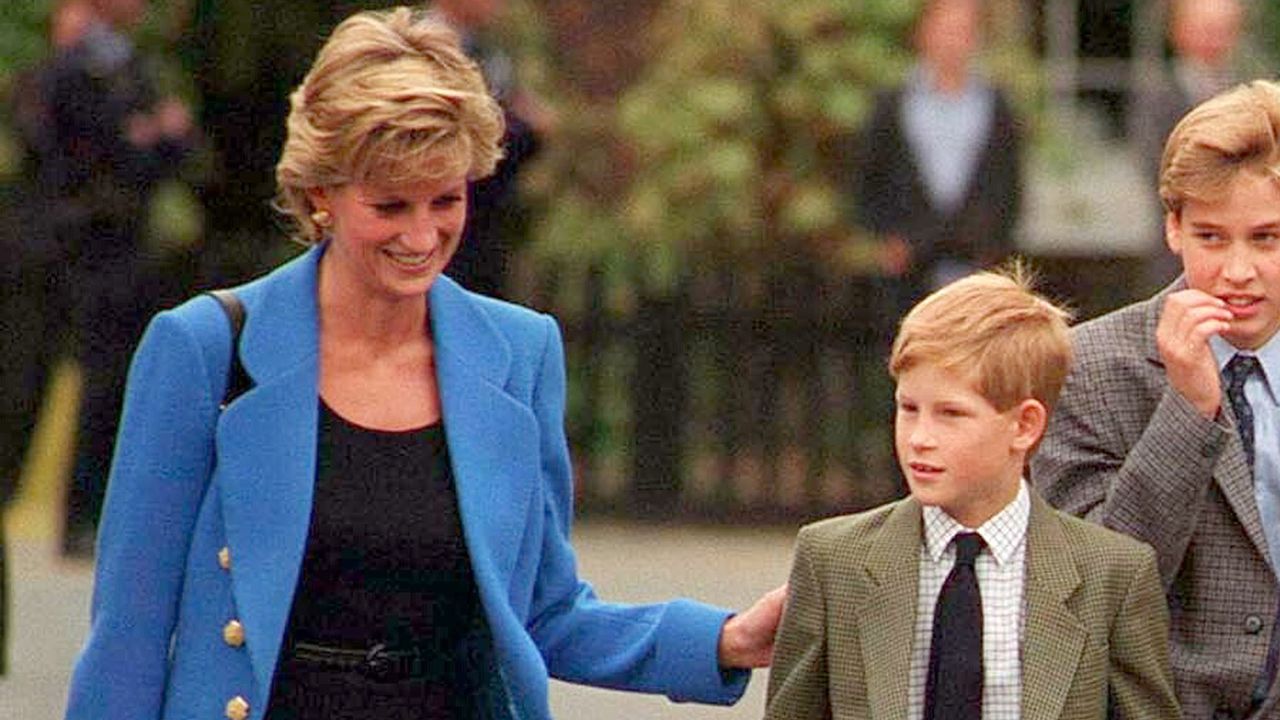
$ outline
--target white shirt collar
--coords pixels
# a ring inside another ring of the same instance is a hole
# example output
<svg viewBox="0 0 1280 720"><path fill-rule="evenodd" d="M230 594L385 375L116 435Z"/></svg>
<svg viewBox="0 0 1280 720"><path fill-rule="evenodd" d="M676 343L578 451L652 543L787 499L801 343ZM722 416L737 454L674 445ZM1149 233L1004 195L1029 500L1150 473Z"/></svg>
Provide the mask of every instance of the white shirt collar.
<svg viewBox="0 0 1280 720"><path fill-rule="evenodd" d="M923 506L923 512L925 549L933 561L938 562L947 550L955 535L962 532L977 532L983 539L996 562L1001 565L1010 560L1020 545L1024 542L1029 520L1031 505L1027 483L1024 478L1019 484L1019 489L1015 498L999 512L978 528L967 528L936 506Z"/></svg>
<svg viewBox="0 0 1280 720"><path fill-rule="evenodd" d="M1263 385L1274 404L1280 404L1280 389L1273 384L1280 379L1280 332L1276 332L1261 348L1254 350L1240 350L1218 335L1212 335L1209 339L1210 348L1217 362L1219 371L1223 371L1234 355L1241 354L1256 356L1261 364Z"/></svg>

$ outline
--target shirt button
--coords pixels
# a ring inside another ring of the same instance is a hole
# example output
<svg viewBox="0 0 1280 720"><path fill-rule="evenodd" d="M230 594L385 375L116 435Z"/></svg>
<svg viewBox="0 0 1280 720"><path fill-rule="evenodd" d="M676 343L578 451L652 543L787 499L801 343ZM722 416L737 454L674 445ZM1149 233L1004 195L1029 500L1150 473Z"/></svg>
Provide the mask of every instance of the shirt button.
<svg viewBox="0 0 1280 720"><path fill-rule="evenodd" d="M244 627L239 621L233 619L224 626L222 633L224 642L231 647L239 647L243 645L245 641Z"/></svg>
<svg viewBox="0 0 1280 720"><path fill-rule="evenodd" d="M1250 615L1245 619L1244 626L1245 632L1249 634L1257 634L1263 629L1263 622L1261 618L1255 615Z"/></svg>
<svg viewBox="0 0 1280 720"><path fill-rule="evenodd" d="M225 710L225 716L230 720L247 720L250 708L249 703L241 696L235 696L227 702Z"/></svg>
<svg viewBox="0 0 1280 720"><path fill-rule="evenodd" d="M221 568L225 570L229 570L231 565L231 558L229 548L225 546L218 551L217 556L218 563Z"/></svg>

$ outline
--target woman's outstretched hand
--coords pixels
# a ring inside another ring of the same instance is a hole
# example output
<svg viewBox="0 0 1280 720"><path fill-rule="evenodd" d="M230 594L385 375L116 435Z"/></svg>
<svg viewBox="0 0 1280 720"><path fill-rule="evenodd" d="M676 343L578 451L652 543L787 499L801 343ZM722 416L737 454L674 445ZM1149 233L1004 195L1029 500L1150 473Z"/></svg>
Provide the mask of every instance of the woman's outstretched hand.
<svg viewBox="0 0 1280 720"><path fill-rule="evenodd" d="M772 658L775 636L787 598L787 584L783 585L765 594L748 609L729 618L723 626L719 641L718 654L720 666L726 668L753 668L769 666Z"/></svg>

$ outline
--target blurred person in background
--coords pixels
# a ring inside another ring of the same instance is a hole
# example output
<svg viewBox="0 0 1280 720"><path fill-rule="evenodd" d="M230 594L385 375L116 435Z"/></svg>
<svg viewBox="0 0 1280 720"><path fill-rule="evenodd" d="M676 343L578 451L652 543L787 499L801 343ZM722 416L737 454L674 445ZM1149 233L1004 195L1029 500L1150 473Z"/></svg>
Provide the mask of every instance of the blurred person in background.
<svg viewBox="0 0 1280 720"><path fill-rule="evenodd" d="M979 74L973 63L982 43L982 0L926 0L916 20L912 33L918 62L903 85L880 93L854 153L856 161L848 176L860 223L883 240L881 260L890 307L885 310L892 322L929 291L1006 257L1014 249L1014 233L1021 205L1020 144L1017 123L1004 93Z"/></svg>
<svg viewBox="0 0 1280 720"><path fill-rule="evenodd" d="M742 696L751 668L768 664L785 591L777 589L739 615L685 599L637 606L605 603L578 574L570 538L574 495L564 427L565 375L560 331L546 315L468 291L441 274L460 244L467 215L467 184L491 173L502 153L503 113L449 27L406 8L357 14L336 27L293 97L285 146L277 167L278 203L312 249L235 291L247 318L234 344L222 309L207 295L161 313L150 323L132 366L99 542L90 630L72 679L67 717L100 720L225 717L238 720L549 718L548 677L618 689L662 693L675 700L728 704ZM233 357L249 380L249 389L222 407Z"/></svg>
<svg viewBox="0 0 1280 720"><path fill-rule="evenodd" d="M1169 5L1168 38L1173 52L1166 95L1162 100L1163 139L1183 115L1194 106L1229 88L1239 80L1242 70L1239 50L1245 11L1239 0L1175 0Z"/></svg>
<svg viewBox="0 0 1280 720"><path fill-rule="evenodd" d="M1242 33L1247 10L1239 0L1174 0L1168 6L1167 33L1172 55L1168 69L1162 76L1148 109L1153 119L1151 130L1143 140L1142 165L1153 187L1158 182L1159 164L1165 140L1179 120L1196 105L1227 89L1243 78L1268 75L1263 64L1249 59L1242 47ZM1151 287L1158 289L1174 279L1182 270L1177 258L1165 250L1163 220L1157 229L1149 266Z"/></svg>
<svg viewBox="0 0 1280 720"><path fill-rule="evenodd" d="M90 0L65 0L54 5L50 17L50 38L53 48L58 51L72 47L79 42L94 19L94 12Z"/></svg>
<svg viewBox="0 0 1280 720"><path fill-rule="evenodd" d="M0 364L0 518L7 504L18 493L18 483L53 365L67 348L70 305L69 268L74 260L51 217L47 200L56 194L65 174L54 146L51 106L46 94L48 81L68 59L68 51L80 41L93 14L87 0L63 0L50 9L48 32L50 44L48 58L18 76L13 94L12 118L23 152L22 180L14 185L15 193L6 209L6 220L14 224L0 234L0 248L6 261L0 269L0 333L13 341L7 343L4 362ZM0 675L5 674L9 611L4 522L0 519Z"/></svg>
<svg viewBox="0 0 1280 720"><path fill-rule="evenodd" d="M501 16L506 7L505 0L436 0L428 5L437 17L460 34L465 51L479 63L492 92L502 106L507 128L503 143L505 154L492 175L471 185L470 216L460 247L446 273L469 290L503 298L514 233L518 232L519 195L518 178L521 170L538 152L541 142L552 132L557 121L555 115L535 93L520 84L513 58L485 34Z"/></svg>
<svg viewBox="0 0 1280 720"><path fill-rule="evenodd" d="M84 16L71 27L80 26L41 81L48 123L38 160L45 211L61 251L71 258L71 325L76 358L82 370L83 384L73 472L66 499L63 550L68 556L91 556L120 409L129 356L151 311L150 294L142 281L140 245L152 194L159 180L174 173L193 145L195 135L188 110L178 99L159 96L145 63L127 34L144 19L147 0L87 0L74 6Z"/></svg>

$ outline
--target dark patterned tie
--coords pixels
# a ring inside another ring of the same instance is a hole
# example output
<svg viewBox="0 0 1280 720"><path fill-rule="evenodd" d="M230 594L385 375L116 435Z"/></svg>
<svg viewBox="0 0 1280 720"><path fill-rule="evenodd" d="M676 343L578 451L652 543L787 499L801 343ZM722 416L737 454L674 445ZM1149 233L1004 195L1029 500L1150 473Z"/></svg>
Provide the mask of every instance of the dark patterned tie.
<svg viewBox="0 0 1280 720"><path fill-rule="evenodd" d="M982 637L983 620L981 599L974 564L985 543L978 533L967 532L955 535L956 561L940 592L935 610L925 691L924 720L980 720L982 714L983 674Z"/></svg>
<svg viewBox="0 0 1280 720"><path fill-rule="evenodd" d="M1244 392L1245 383L1249 376L1261 367L1257 357L1240 354L1235 354L1224 369L1224 377L1227 383L1226 392L1236 418L1241 441L1250 467L1254 465L1254 432L1253 413Z"/></svg>

